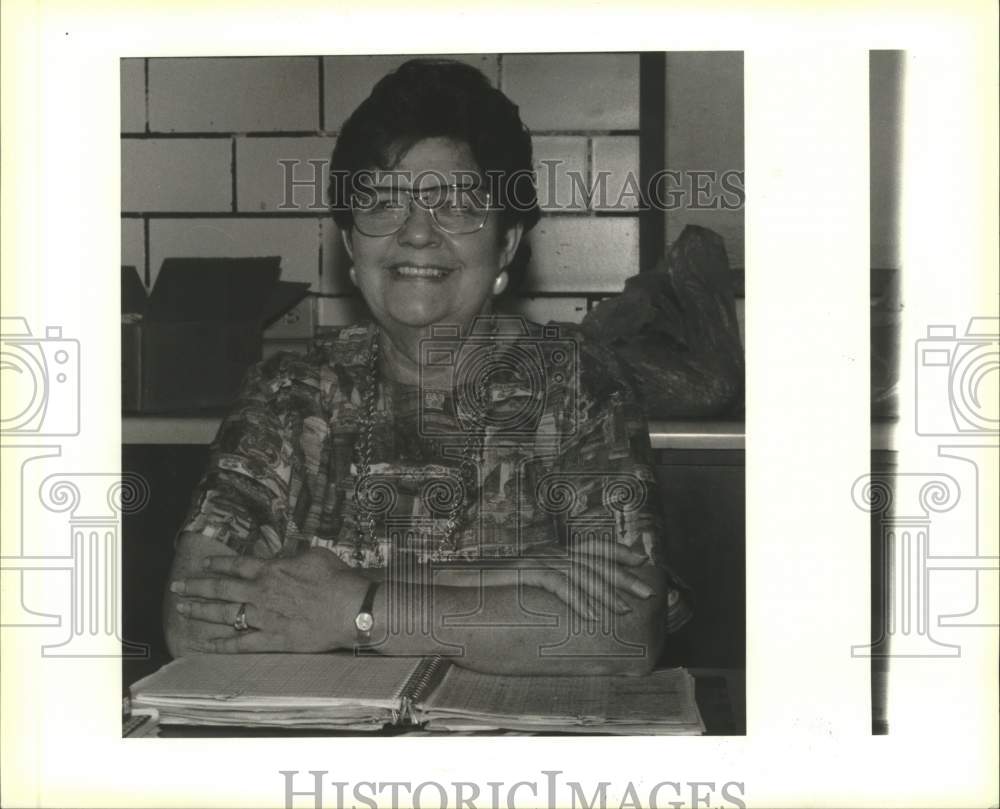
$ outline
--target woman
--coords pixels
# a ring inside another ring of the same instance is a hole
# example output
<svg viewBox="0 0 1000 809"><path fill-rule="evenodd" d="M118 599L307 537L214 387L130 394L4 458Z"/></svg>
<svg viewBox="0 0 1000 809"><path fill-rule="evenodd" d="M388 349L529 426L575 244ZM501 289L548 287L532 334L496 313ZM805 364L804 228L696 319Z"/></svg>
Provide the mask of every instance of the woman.
<svg viewBox="0 0 1000 809"><path fill-rule="evenodd" d="M529 136L512 102L469 65L441 60L412 60L382 80L342 128L331 163L331 201L353 266L350 273L371 311L373 322L341 330L316 344L309 356L278 355L251 370L235 410L223 423L179 541L164 611L170 652L327 651L364 645L385 654L451 654L460 665L497 673L642 673L651 670L662 648L664 629L676 628L687 616L677 585L660 555L661 531L653 505L647 428L610 357L573 336L494 314L493 304L524 268L524 235L538 221Z"/></svg>

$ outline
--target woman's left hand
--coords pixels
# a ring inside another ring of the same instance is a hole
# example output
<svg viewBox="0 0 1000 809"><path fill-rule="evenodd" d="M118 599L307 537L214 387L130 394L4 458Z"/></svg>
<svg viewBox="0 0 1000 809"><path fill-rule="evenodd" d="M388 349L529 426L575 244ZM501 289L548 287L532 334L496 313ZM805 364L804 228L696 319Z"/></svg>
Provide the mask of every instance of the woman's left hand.
<svg viewBox="0 0 1000 809"><path fill-rule="evenodd" d="M342 562L332 552L315 548L293 557L266 560L237 556L211 556L206 559L203 575L173 582L170 588L178 597L177 610L184 618L220 625L220 637L214 640L212 651L220 653L253 652L323 652L352 645L354 637L353 621L370 581ZM233 634L233 628L243 604L249 630ZM222 624L230 628L228 632L221 631Z"/></svg>

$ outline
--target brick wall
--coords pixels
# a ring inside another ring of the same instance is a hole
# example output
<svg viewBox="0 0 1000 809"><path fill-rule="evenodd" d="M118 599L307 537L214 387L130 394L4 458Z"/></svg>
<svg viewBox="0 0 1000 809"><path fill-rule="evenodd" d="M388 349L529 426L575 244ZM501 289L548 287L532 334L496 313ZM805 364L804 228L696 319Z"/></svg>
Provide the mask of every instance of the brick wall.
<svg viewBox="0 0 1000 809"><path fill-rule="evenodd" d="M378 79L409 56L346 57L166 58L122 59L122 263L136 265L151 285L165 256L281 255L284 279L310 282L314 294L266 335L272 340L303 340L319 325L334 325L356 319L363 312L346 277L346 261L335 225L323 207L324 170L341 124ZM477 54L457 57L478 67L520 107L522 118L533 133L543 218L531 235L533 256L519 310L535 320L580 320L591 305L622 288L625 278L638 271L638 217L627 207L611 212L629 173L638 174L639 134L639 57L635 54ZM584 177L588 190L603 173L607 196L589 199L570 179L573 171ZM675 67L688 84L694 81L690 61L679 53ZM278 160L294 161L294 186L286 188L286 172ZM672 212L667 222L683 224L683 212ZM737 118L742 169L742 112ZM681 151L683 160L698 160Z"/></svg>

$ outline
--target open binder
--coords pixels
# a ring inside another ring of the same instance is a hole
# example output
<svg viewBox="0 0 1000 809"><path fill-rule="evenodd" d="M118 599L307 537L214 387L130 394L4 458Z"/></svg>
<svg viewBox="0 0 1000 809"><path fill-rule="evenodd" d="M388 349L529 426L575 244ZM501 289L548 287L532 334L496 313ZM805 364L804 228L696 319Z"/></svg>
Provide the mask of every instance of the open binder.
<svg viewBox="0 0 1000 809"><path fill-rule="evenodd" d="M316 655L262 654L189 656L175 660L131 687L134 708L157 708L161 724L304 728L375 731L389 725L421 725L430 730L517 730L521 731L632 734L702 734L705 729L695 701L694 680L684 668L661 670L644 677L592 676L504 676L483 674L456 666L443 657L423 658L334 654Z"/></svg>

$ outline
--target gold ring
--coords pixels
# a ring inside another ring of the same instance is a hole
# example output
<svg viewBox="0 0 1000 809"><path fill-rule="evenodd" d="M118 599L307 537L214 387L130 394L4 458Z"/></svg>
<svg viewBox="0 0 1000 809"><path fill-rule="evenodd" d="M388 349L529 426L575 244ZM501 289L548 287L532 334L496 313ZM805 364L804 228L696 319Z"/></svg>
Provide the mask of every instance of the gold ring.
<svg viewBox="0 0 1000 809"><path fill-rule="evenodd" d="M242 602L237 612L233 625L234 629L239 632L246 632L250 628L247 622L246 616L247 604Z"/></svg>

